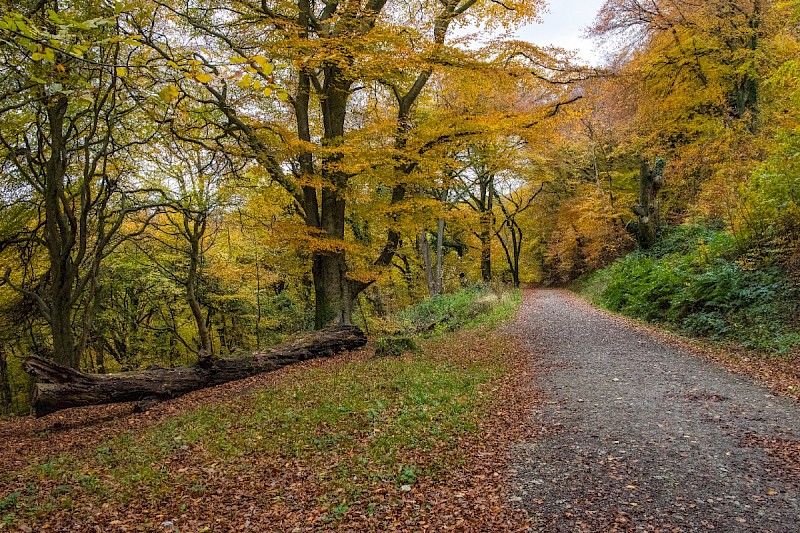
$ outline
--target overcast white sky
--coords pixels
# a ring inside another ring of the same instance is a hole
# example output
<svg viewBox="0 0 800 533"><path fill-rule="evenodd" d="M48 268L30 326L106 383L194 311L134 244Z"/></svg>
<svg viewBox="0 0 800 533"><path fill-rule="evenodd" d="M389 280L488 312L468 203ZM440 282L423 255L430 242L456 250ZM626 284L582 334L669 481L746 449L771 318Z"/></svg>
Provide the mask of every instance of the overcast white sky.
<svg viewBox="0 0 800 533"><path fill-rule="evenodd" d="M590 25L593 21L604 0L551 0L548 13L543 14L543 23L528 26L522 29L517 33L520 38L540 45L553 45L572 50L578 50L582 59L588 63L598 65L601 60L601 52L596 50L592 40L581 38L582 30Z"/></svg>

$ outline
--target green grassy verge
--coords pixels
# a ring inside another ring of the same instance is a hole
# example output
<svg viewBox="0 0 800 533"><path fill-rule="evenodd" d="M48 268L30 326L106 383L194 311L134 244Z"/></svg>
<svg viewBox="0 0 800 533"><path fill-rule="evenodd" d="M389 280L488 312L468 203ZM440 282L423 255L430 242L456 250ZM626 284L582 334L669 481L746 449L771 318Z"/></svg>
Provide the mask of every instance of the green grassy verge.
<svg viewBox="0 0 800 533"><path fill-rule="evenodd" d="M433 480L449 467L463 460L458 444L459 436L476 431L492 397L485 389L506 372L500 345L485 338L469 341L475 334L460 333L458 353L454 353L448 334L423 342L419 351L402 357L374 358L302 371L266 390L226 402L205 406L156 424L143 432L128 431L100 440L84 452L38 459L20 471L4 474L3 484L15 488L0 499L0 517L7 526L22 520L35 526L59 510L81 511L107 503L124 507L135 500L177 514L189 512L227 481L250 479L254 472L274 477L276 502L293 489L283 474L299 466L312 477L307 492L315 494L314 504L325 510L328 521L342 520L353 506L369 514L377 503L370 496L378 486L406 490L422 479ZM449 309L445 315L459 317L460 326L491 326L513 315L520 299L518 293L497 299L479 313L457 311L487 297L484 290L467 296L455 294L407 311L409 317L429 315L430 308Z"/></svg>
<svg viewBox="0 0 800 533"><path fill-rule="evenodd" d="M732 341L744 347L779 354L790 352L800 346L800 289L778 265L770 264L769 257L754 259L739 252L731 235L725 232L695 225L672 228L654 249L646 252L635 252L575 283L573 289L588 300L604 308L639 319L664 325L688 335L705 337L718 341Z"/></svg>
<svg viewBox="0 0 800 533"><path fill-rule="evenodd" d="M391 319L392 328L408 333L426 336L435 336L448 332L482 325L492 327L501 321L513 315L521 300L520 290L509 290L494 292L481 283L452 294L437 295L405 310Z"/></svg>

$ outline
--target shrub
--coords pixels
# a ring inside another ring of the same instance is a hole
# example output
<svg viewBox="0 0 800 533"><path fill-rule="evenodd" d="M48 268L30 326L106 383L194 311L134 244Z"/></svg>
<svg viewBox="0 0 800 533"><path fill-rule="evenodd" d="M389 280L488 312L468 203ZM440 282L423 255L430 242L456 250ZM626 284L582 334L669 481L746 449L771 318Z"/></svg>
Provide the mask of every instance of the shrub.
<svg viewBox="0 0 800 533"><path fill-rule="evenodd" d="M739 260L743 255L730 233L698 224L671 228L652 250L635 252L619 260L603 271L594 274L577 286L578 292L585 293L595 302L611 310L644 320L665 324L689 335L700 335L719 340L733 340L746 347L784 353L800 345L800 331L794 317L798 316L800 289L781 268L775 266L743 267Z"/></svg>
<svg viewBox="0 0 800 533"><path fill-rule="evenodd" d="M406 352L412 352L417 350L417 344L415 340L409 337L385 337L377 340L375 354L377 357L390 356L399 356Z"/></svg>

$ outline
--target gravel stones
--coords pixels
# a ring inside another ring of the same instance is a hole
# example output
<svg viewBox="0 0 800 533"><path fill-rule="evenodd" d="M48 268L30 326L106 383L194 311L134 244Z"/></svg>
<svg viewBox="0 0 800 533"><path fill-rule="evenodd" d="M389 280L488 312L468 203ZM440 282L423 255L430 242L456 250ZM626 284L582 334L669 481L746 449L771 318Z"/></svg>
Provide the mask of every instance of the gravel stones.
<svg viewBox="0 0 800 533"><path fill-rule="evenodd" d="M519 338L536 357L536 383L545 396L545 402L533 411L533 424L543 432L537 440L516 446L512 495L529 511L535 531L605 531L609 530L652 531L797 531L800 526L800 481L754 442L778 438L790 442L800 441L800 410L794 401L779 398L749 380L650 335L625 320L599 311L564 291L537 291L528 293L517 320Z"/></svg>

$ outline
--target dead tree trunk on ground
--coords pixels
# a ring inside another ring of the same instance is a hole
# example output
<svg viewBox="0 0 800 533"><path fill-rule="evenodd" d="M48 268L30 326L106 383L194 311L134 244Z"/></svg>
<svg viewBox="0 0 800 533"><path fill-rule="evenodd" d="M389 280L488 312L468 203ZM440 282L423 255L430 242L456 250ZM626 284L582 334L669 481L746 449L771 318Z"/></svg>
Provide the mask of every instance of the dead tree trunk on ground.
<svg viewBox="0 0 800 533"><path fill-rule="evenodd" d="M238 359L204 358L193 366L169 369L163 368L113 374L85 374L37 356L30 356L25 363L25 370L39 380L33 391L32 405L36 416L42 416L65 408L133 401L158 401L180 396L189 392L272 371L293 363L328 356L362 347L366 342L366 337L360 329L354 326L340 325L304 336L269 350Z"/></svg>

